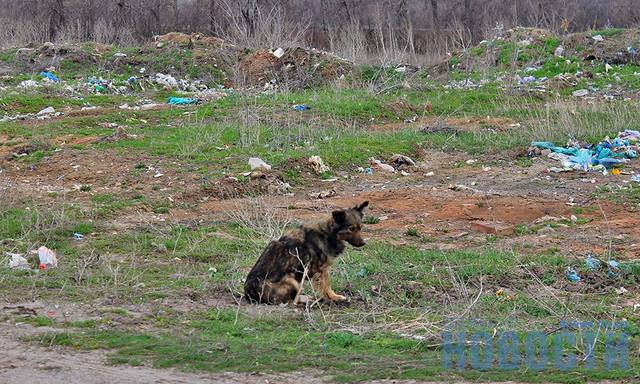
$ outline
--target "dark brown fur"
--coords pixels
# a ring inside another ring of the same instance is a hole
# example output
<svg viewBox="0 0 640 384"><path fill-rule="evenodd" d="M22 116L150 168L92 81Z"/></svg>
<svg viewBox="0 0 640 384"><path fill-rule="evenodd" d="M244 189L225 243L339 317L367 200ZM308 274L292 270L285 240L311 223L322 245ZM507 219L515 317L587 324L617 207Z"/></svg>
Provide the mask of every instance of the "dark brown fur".
<svg viewBox="0 0 640 384"><path fill-rule="evenodd" d="M330 219L310 225L305 225L269 243L250 272L245 283L245 298L254 303L265 303L274 304L290 302L297 297L300 290L306 266L307 270L307 278L311 278L315 290L326 299L333 301L347 300L344 296L338 295L331 288L329 276L329 271L336 258L345 250L346 246L345 242L357 247L366 245L361 235L363 212L368 205L367 201L351 209L333 211Z"/></svg>

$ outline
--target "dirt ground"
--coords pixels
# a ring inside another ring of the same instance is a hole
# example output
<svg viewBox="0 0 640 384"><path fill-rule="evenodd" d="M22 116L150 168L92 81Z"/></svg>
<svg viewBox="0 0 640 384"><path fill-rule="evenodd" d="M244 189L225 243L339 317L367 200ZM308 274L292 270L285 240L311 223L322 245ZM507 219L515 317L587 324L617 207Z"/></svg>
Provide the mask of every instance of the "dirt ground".
<svg viewBox="0 0 640 384"><path fill-rule="evenodd" d="M417 160L419 165L404 176L377 171L372 175L344 173L331 182L322 181L310 177L303 187L294 188L293 195L272 195L269 200L275 207L283 208L297 220L310 220L335 207L346 207L363 200L371 201L371 215L381 218L380 222L366 227L367 236L401 244L409 241L402 234L410 227L433 240L428 246L443 249L467 248L485 244L486 234L473 231L470 224L479 221L514 226L556 222L571 217L576 206L582 209L580 225L557 225L536 234L498 237L496 243L497 248L523 251L523 245L528 244L537 252L555 248L567 257L581 257L588 252L601 254L610 248L627 260L640 258L640 217L629 213L627 209L608 200L598 198L598 188L609 183L618 184L629 176L570 173L547 173L547 168L557 165L550 159L537 157L529 168L510 165L513 159L485 157L474 158L466 154L432 152ZM138 208L123 209L112 221L113 227L119 229L135 228L162 223L209 223L226 218L226 212L230 207L251 203L252 198L242 196L220 199L199 175L191 171L188 165L140 154L132 155L91 149L79 150L65 148L26 170L20 162L3 161L2 187L20 196L31 196L42 202L53 202L62 197L90 208L92 194L112 194L117 196L135 191L153 199L171 202L172 209L166 214ZM310 198L309 193L335 190L335 196L324 199ZM638 164L631 163L625 170L639 172ZM80 192L79 187L88 184L92 185L91 192ZM148 167L141 172L133 172L139 163ZM466 160L476 161L472 165L464 164Z"/></svg>

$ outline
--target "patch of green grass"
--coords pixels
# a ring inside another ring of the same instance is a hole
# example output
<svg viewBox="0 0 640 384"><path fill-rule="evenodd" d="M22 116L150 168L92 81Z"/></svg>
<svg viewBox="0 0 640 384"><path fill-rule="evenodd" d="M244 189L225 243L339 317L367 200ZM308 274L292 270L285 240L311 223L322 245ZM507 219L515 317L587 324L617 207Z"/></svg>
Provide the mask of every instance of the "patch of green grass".
<svg viewBox="0 0 640 384"><path fill-rule="evenodd" d="M83 333L51 333L30 339L46 345L57 345L85 349L110 349L109 360L116 364L150 364L158 368L177 367L190 370L251 372L255 371L286 372L310 369L320 371L341 382L366 381L376 379L443 379L452 375L469 379L502 380L517 374L520 380L535 382L576 382L576 372L564 373L553 368L551 364L541 373L520 368L515 371L499 371L496 367L486 371L446 371L443 367L443 350L430 348L428 344L382 331L371 331L358 334L326 328L311 328L294 314L249 316L232 310L213 310L207 313L194 314L178 334L150 333L139 334L123 331L108 331L88 330ZM511 302L485 297L490 306L510 308L517 304L538 317L544 317L546 310L533 302L523 299ZM578 369L580 383L593 378L622 378L637 375L636 370L590 371ZM554 351L555 338L547 337L548 351ZM517 336L524 346L525 332L517 332ZM598 357L604 352L601 346L597 349Z"/></svg>
<svg viewBox="0 0 640 384"><path fill-rule="evenodd" d="M38 327L43 327L52 326L56 324L55 320L49 317L43 316L25 316L20 319L21 321L32 325Z"/></svg>
<svg viewBox="0 0 640 384"><path fill-rule="evenodd" d="M417 228L413 227L409 227L405 232L406 237L407 236L414 237L418 237L420 236L418 231Z"/></svg>
<svg viewBox="0 0 640 384"><path fill-rule="evenodd" d="M377 224L380 222L380 218L375 216L366 216L363 221L363 223L373 225L373 224Z"/></svg>
<svg viewBox="0 0 640 384"><path fill-rule="evenodd" d="M601 35L604 37L612 37L617 35L620 34L626 30L622 28L609 28L607 29L597 30L591 32L591 36Z"/></svg>
<svg viewBox="0 0 640 384"><path fill-rule="evenodd" d="M616 203L624 206L631 211L637 211L640 207L640 185L637 183L630 183L626 185L608 185L599 187L597 192L595 194L600 198L604 197Z"/></svg>

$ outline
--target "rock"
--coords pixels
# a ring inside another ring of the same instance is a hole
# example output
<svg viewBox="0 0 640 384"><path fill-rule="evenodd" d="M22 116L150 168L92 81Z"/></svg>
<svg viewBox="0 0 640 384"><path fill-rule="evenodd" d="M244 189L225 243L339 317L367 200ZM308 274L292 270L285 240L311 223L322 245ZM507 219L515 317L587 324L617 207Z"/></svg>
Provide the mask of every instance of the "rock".
<svg viewBox="0 0 640 384"><path fill-rule="evenodd" d="M309 193L309 195L311 198L318 199L323 199L331 197L336 195L337 194L335 190L331 189L333 190L327 190L314 193Z"/></svg>
<svg viewBox="0 0 640 384"><path fill-rule="evenodd" d="M513 234L514 230L514 226L502 223L495 222L475 221L471 223L471 229L475 231L488 234L503 235L509 235Z"/></svg>

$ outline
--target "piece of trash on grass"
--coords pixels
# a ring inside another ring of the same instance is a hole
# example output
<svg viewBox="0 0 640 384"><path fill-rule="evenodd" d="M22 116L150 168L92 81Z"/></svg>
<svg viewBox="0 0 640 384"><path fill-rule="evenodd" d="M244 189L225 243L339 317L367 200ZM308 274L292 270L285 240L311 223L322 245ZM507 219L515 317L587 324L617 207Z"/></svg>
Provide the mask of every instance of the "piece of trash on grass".
<svg viewBox="0 0 640 384"><path fill-rule="evenodd" d="M319 175L326 172L330 171L329 167L325 165L321 157L316 155L317 156L311 156L308 160L308 161L312 168L315 173Z"/></svg>
<svg viewBox="0 0 640 384"><path fill-rule="evenodd" d="M55 113L55 109L52 107L48 107L44 109L43 109L36 114L37 116L41 116L46 115L53 114Z"/></svg>
<svg viewBox="0 0 640 384"><path fill-rule="evenodd" d="M53 267L57 267L58 261L56 255L53 251L48 248L42 245L37 251L38 257L40 262L39 267L40 269L44 269Z"/></svg>
<svg viewBox="0 0 640 384"><path fill-rule="evenodd" d="M592 39L597 42L601 42L604 41L604 37L602 35L598 34L599 35L592 36Z"/></svg>
<svg viewBox="0 0 640 384"><path fill-rule="evenodd" d="M633 175L630 179L630 181L638 183L640 183L640 174L636 175Z"/></svg>
<svg viewBox="0 0 640 384"><path fill-rule="evenodd" d="M601 264L599 260L593 257L593 255L589 254L588 254L585 260L585 263L588 269L592 271L596 270L600 267L600 263Z"/></svg>
<svg viewBox="0 0 640 384"><path fill-rule="evenodd" d="M77 240L82 240L84 237L85 236L79 233L74 233L73 236L74 239Z"/></svg>
<svg viewBox="0 0 640 384"><path fill-rule="evenodd" d="M291 108L297 111L305 111L310 109L311 108L304 104L297 105L299 104L295 105Z"/></svg>
<svg viewBox="0 0 640 384"><path fill-rule="evenodd" d="M624 295L622 294L628 293L628 291L627 289L623 287L618 287L620 288L614 288L615 292L619 295Z"/></svg>
<svg viewBox="0 0 640 384"><path fill-rule="evenodd" d="M284 49L283 49L279 47L273 53L274 56L279 59L283 57L285 53Z"/></svg>
<svg viewBox="0 0 640 384"><path fill-rule="evenodd" d="M388 172L392 172L392 173L396 171L394 167L390 165L381 162L381 161L374 158L370 158L369 161L371 168L375 168L383 170Z"/></svg>
<svg viewBox="0 0 640 384"><path fill-rule="evenodd" d="M31 268L27 260L22 255L14 253L11 253L7 252L6 255L12 258L9 261L9 269L27 270L31 269Z"/></svg>
<svg viewBox="0 0 640 384"><path fill-rule="evenodd" d="M251 157L248 162L249 166L250 166L252 171L259 169L265 171L270 171L272 166L268 164L261 159L256 157Z"/></svg>
<svg viewBox="0 0 640 384"><path fill-rule="evenodd" d="M58 83L60 80L56 75L48 71L41 71L39 75L45 80Z"/></svg>
<svg viewBox="0 0 640 384"><path fill-rule="evenodd" d="M168 104L175 105L188 105L197 104L198 100L194 98L180 97L171 97L167 99Z"/></svg>
<svg viewBox="0 0 640 384"><path fill-rule="evenodd" d="M571 267L567 267L565 274L568 280L572 282L579 282L581 279L577 272L572 268Z"/></svg>

